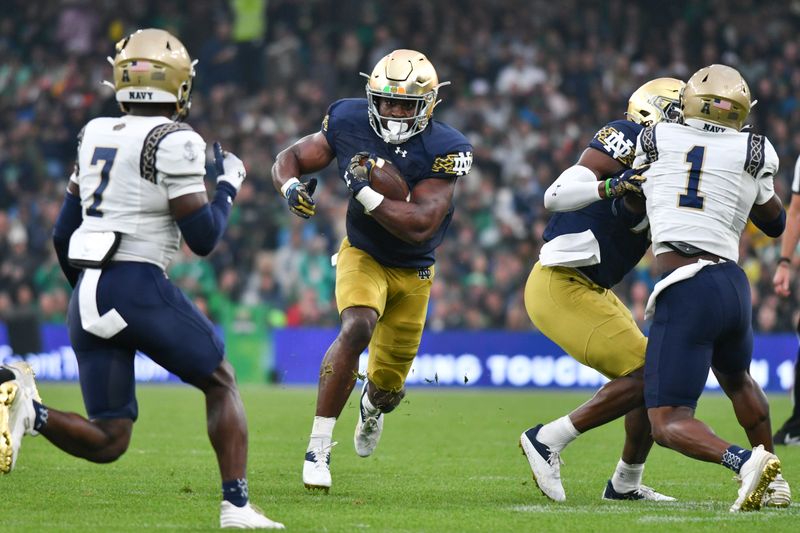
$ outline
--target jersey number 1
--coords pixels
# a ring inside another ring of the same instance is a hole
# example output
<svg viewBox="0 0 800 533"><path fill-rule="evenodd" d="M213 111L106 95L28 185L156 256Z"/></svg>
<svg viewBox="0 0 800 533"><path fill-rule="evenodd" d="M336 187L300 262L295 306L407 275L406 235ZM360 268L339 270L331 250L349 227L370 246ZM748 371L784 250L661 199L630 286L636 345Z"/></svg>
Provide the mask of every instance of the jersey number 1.
<svg viewBox="0 0 800 533"><path fill-rule="evenodd" d="M101 180L93 195L94 200L91 206L87 208L86 212L87 216L98 217L103 217L103 212L99 208L102 198L103 193L107 187L110 179L110 171L113 165L117 152L117 148L101 147L96 147L91 158L91 166L97 165L99 161L103 161L103 165L101 171Z"/></svg>
<svg viewBox="0 0 800 533"><path fill-rule="evenodd" d="M699 194L699 185L704 158L705 146L695 146L686 154L686 162L690 164L690 168L687 183L686 193L679 195L679 206L694 209L703 209L704 201L704 197Z"/></svg>

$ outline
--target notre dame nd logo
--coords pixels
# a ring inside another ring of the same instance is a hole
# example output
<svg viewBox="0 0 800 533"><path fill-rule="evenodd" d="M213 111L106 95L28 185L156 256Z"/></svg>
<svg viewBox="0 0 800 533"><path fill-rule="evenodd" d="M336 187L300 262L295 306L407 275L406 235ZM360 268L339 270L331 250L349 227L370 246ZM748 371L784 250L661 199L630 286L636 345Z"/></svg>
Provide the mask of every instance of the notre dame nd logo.
<svg viewBox="0 0 800 533"><path fill-rule="evenodd" d="M453 174L459 176L465 175L470 171L473 159L473 152L460 152L436 157L431 169L432 172L443 172L447 174Z"/></svg>
<svg viewBox="0 0 800 533"><path fill-rule="evenodd" d="M430 268L426 267L421 267L419 268L418 269L418 276L420 280L427 280L431 279L431 272Z"/></svg>
<svg viewBox="0 0 800 533"><path fill-rule="evenodd" d="M615 159L628 166L632 165L635 157L634 144L631 140L625 138L624 134L620 131L610 126L606 126L597 133L596 138L602 145L605 150Z"/></svg>

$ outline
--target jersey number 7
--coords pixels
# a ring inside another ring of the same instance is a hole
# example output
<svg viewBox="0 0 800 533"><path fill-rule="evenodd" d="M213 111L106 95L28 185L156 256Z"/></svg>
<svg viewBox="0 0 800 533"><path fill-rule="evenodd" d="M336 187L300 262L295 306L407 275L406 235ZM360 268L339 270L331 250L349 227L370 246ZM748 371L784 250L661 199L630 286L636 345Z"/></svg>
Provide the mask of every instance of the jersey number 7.
<svg viewBox="0 0 800 533"><path fill-rule="evenodd" d="M110 178L110 171L113 165L117 152L117 148L103 147L96 147L91 158L91 166L97 165L99 161L103 161L103 165L101 171L101 179L100 183L93 193L93 203L87 208L86 212L87 216L98 217L102 217L103 213L98 207L102 201L102 195L108 185Z"/></svg>

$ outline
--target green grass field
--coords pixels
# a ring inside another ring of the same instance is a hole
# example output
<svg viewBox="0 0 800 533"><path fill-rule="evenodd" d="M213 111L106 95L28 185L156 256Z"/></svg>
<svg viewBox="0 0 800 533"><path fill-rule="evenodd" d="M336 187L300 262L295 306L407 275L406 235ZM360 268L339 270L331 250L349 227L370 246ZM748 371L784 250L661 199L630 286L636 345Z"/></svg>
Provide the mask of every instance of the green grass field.
<svg viewBox="0 0 800 533"><path fill-rule="evenodd" d="M289 531L371 532L668 531L796 531L800 518L800 503L784 510L770 509L757 513L731 515L727 509L737 495L732 473L719 466L697 462L658 447L652 451L645 474L645 483L680 499L678 503L603 502L599 497L618 460L622 441L621 421L588 433L565 450L562 471L568 502L557 504L546 499L533 484L527 464L516 444L520 433L532 424L562 415L588 397L588 392L556 392L413 389L399 409L388 416L381 444L373 457L362 459L354 453L352 442L356 408L349 404L333 436L339 443L332 456L333 487L329 495L307 493L301 482L301 465L314 410L315 390L249 386L242 389L250 427L249 476L252 500L272 518L284 522ZM206 435L202 395L189 387L139 386L140 415L129 451L116 464L96 465L65 455L41 437L25 439L16 470L0 479L3 500L0 522L4 531L137 531L155 529L208 530L218 527L219 481L213 454ZM726 397L708 394L700 403L699 413L721 436L746 446L744 434L737 426ZM46 404L83 413L78 385L41 384L40 388ZM789 482L800 480L800 447L778 449ZM790 410L787 396L772 396L773 417L780 423Z"/></svg>

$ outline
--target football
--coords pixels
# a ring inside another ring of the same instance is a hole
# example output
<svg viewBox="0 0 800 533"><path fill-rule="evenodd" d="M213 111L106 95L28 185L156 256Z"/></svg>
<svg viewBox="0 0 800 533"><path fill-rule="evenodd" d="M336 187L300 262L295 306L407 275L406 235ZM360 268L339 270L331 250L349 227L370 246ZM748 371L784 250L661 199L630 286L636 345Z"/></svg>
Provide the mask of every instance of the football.
<svg viewBox="0 0 800 533"><path fill-rule="evenodd" d="M370 185L373 189L391 200L400 201L409 201L410 197L410 192L407 184L403 176L395 166L390 162L382 158L378 157L370 173L369 179Z"/></svg>

